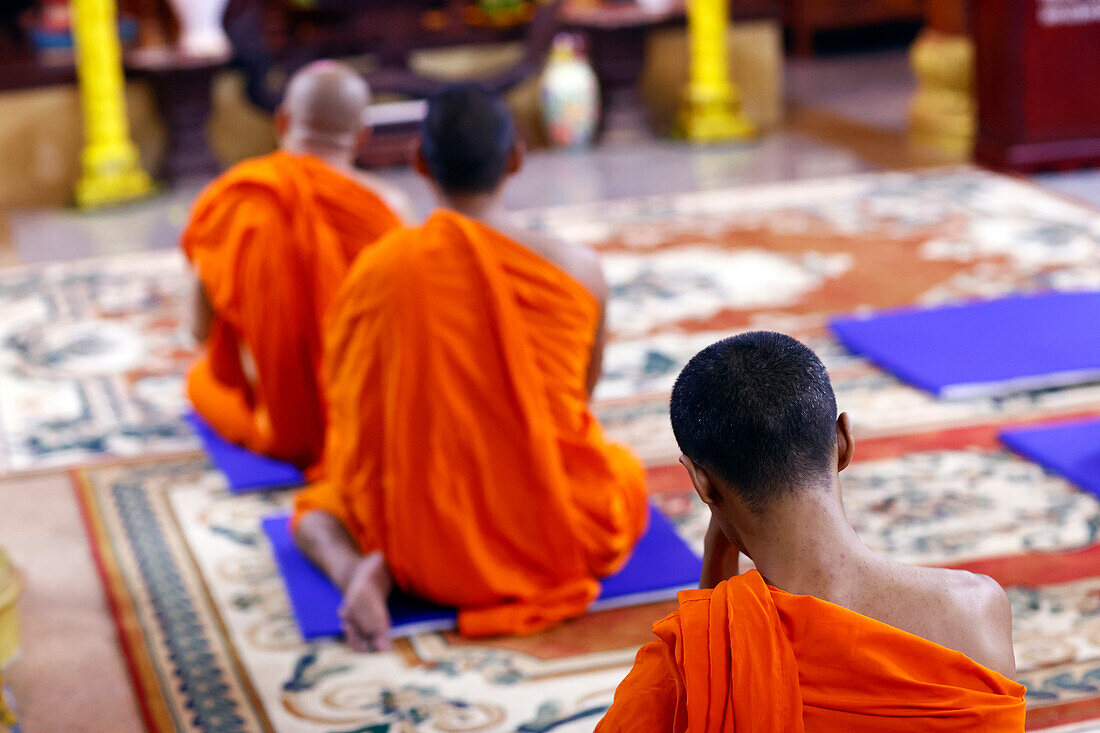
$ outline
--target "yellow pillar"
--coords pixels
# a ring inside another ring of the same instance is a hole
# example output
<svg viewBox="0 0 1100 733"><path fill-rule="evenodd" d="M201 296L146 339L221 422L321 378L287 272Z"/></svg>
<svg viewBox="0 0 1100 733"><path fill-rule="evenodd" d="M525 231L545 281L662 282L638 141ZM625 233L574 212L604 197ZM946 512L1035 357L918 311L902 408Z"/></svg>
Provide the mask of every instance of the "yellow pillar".
<svg viewBox="0 0 1100 733"><path fill-rule="evenodd" d="M77 206L86 209L130 200L148 195L154 189L152 181L140 166L138 151L131 139L125 106L123 69L117 31L117 18L114 0L73 0L73 25L77 72L84 116L84 148L81 155L82 175L75 188Z"/></svg>
<svg viewBox="0 0 1100 733"><path fill-rule="evenodd" d="M730 79L727 40L729 0L688 0L687 7L690 54L690 69L688 85L679 114L679 128L683 135L693 142L710 143L751 138L756 132L755 127L740 110L740 94Z"/></svg>

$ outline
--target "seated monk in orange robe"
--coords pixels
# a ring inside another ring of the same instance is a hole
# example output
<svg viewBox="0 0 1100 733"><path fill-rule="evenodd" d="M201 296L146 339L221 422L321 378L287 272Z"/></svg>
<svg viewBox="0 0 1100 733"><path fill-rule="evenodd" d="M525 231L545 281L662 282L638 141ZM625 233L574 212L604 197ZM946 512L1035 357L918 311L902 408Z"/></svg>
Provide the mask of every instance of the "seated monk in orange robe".
<svg viewBox="0 0 1100 733"><path fill-rule="evenodd" d="M323 349L322 319L356 254L402 222L397 212L408 207L399 194L352 171L353 155L368 129L362 123L370 96L365 81L348 67L334 62L317 62L298 72L289 84L287 94L275 120L282 150L235 166L207 187L198 199L182 237L182 247L198 273L195 335L203 344L203 352L189 373L187 390L194 407L222 436L255 451L308 467L320 460L325 419L319 384L319 367Z"/></svg>
<svg viewBox="0 0 1100 733"><path fill-rule="evenodd" d="M345 593L342 611L346 637L355 649L387 648L389 623L385 601L392 586L459 610L459 630L469 636L532 632L583 612L599 593L598 579L622 567L643 531L647 515L643 467L630 453L606 440L587 403L601 365L606 287L596 255L588 250L504 225L499 184L521 165L511 117L501 101L476 84L448 87L429 101L418 167L430 178L447 209L436 210L422 226L391 233L358 258L333 308L326 350L326 387L330 414L323 479L299 493L294 532L299 545Z"/></svg>
<svg viewBox="0 0 1100 733"><path fill-rule="evenodd" d="M1015 673L1009 599L991 578L961 571L908 566L875 555L858 538L843 511L838 473L850 463L854 448L847 414L837 416L835 399L825 368L809 348L782 334L756 332L722 340L699 353L683 370L672 393L671 416L683 463L698 494L711 510L711 524L706 537L702 590L681 592L679 609L653 627L659 639L643 646L597 731L704 732L749 731L1022 731L1025 718L1024 687L1010 679ZM752 559L757 568L737 576L738 551Z"/></svg>

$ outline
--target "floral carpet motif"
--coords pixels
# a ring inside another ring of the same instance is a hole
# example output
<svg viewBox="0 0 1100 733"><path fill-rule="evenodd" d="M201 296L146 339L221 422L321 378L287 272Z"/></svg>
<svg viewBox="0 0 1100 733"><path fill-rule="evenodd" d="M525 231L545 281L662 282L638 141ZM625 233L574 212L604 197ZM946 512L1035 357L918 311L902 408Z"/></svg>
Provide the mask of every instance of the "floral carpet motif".
<svg viewBox="0 0 1100 733"><path fill-rule="evenodd" d="M193 438L179 418L185 408L180 379L193 354L190 337L181 326L189 287L180 253L158 252L123 257L0 270L0 473L72 466L103 457L137 455L194 448Z"/></svg>
<svg viewBox="0 0 1100 733"><path fill-rule="evenodd" d="M674 456L665 411L668 389L683 363L702 346L739 329L782 329L807 341L827 360L839 397L862 436L893 435L987 422L1100 410L1100 387L1025 394L1009 399L942 402L904 385L840 348L824 329L827 316L840 312L1001 295L1009 292L1100 287L1100 214L1021 181L966 168L926 173L890 173L627 200L516 213L514 222L597 248L602 254L611 292L609 318L612 334L596 408L614 438L629 443L651 463L662 463ZM80 465L97 459L167 453L195 447L179 417L184 407L181 380L194 348L185 328L189 283L182 257L172 252L0 271L0 473Z"/></svg>
<svg viewBox="0 0 1100 733"><path fill-rule="evenodd" d="M672 601L592 614L531 637L467 642L451 633L428 633L400 641L392 654L356 655L335 640L304 642L296 630L282 583L259 525L261 517L288 506L289 493L231 496L220 475L198 457L95 468L78 472L78 490L141 699L153 730L334 732L375 731L591 731L640 646L651 638L649 627L674 607ZM1094 544L1100 521L1100 502L995 446L992 431L962 431L865 442L865 455L843 475L846 506L862 538L875 550L900 560L973 569L991 574L1007 586L1013 605L1019 677L1029 689L1029 729L1096 717L1100 694L1100 545ZM706 510L672 466L650 469L655 501L672 517L679 533L699 552L706 525Z"/></svg>

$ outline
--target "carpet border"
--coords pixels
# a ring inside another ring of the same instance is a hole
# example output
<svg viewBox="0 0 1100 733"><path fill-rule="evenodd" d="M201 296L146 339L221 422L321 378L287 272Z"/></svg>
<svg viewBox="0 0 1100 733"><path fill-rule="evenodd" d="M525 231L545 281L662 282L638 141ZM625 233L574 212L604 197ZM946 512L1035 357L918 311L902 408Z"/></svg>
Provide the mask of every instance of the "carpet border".
<svg viewBox="0 0 1100 733"><path fill-rule="evenodd" d="M99 511L96 506L86 467L67 470L74 493L96 570L103 587L122 653L145 728L150 733L171 733L177 729L160 685L134 610L108 539Z"/></svg>
<svg viewBox="0 0 1100 733"><path fill-rule="evenodd" d="M113 468L135 468L182 461L209 459L202 449L172 453L108 458L102 461L61 471L69 476L97 573L103 586L122 653L147 733L174 733L179 730L178 720L164 692L163 678L152 659L146 639L131 600L130 590L120 570L94 494L90 473ZM225 621L185 537L177 515L165 496L171 530L178 534L185 553L182 558L196 578L201 600L206 604L243 695L264 731L276 730L230 635Z"/></svg>
<svg viewBox="0 0 1100 733"><path fill-rule="evenodd" d="M210 614L217 626L217 630L225 642L225 650L232 663L243 693L247 698L262 726L264 731L275 731L263 702L254 685L251 677L239 654L220 609L212 594L206 577L201 569L177 515L172 509L169 501L168 506L168 516L173 528L179 535L186 559L194 573L203 598L210 610Z"/></svg>

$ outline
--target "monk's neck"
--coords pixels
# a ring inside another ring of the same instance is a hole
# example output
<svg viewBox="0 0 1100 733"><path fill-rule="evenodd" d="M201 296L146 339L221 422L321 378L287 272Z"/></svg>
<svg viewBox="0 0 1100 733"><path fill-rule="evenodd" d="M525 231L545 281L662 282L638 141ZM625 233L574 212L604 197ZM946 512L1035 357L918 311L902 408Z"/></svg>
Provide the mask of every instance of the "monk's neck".
<svg viewBox="0 0 1100 733"><path fill-rule="evenodd" d="M335 148L324 148L310 145L291 138L283 141L281 149L289 153L299 155L307 155L317 158L339 170L347 172L354 170L354 153L351 149Z"/></svg>
<svg viewBox="0 0 1100 733"><path fill-rule="evenodd" d="M440 196L440 204L468 218L480 221L490 225L501 225L506 219L502 198L499 193L488 193L461 194L455 193Z"/></svg>
<svg viewBox="0 0 1100 733"><path fill-rule="evenodd" d="M741 540L757 569L770 585L793 594L829 598L831 590L848 584L855 578L863 576L870 567L879 565L882 559L865 546L856 534L835 495L822 492L786 502L784 507L754 528L742 533Z"/></svg>

